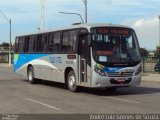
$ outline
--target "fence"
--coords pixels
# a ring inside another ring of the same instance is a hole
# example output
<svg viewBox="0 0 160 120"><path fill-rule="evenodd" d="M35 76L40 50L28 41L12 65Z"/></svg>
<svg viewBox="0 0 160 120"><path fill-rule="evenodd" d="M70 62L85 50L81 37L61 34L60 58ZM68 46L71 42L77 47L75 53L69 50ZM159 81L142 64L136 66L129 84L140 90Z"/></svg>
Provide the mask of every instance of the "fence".
<svg viewBox="0 0 160 120"><path fill-rule="evenodd" d="M8 63L9 61L9 52L5 51L6 52L2 51L0 53L0 63ZM11 55L11 60L13 61L11 61L13 64L14 53L12 50Z"/></svg>
<svg viewBox="0 0 160 120"><path fill-rule="evenodd" d="M156 73L154 70L154 68L155 64L160 60L157 58L154 57L150 58L143 58L143 72L149 72Z"/></svg>

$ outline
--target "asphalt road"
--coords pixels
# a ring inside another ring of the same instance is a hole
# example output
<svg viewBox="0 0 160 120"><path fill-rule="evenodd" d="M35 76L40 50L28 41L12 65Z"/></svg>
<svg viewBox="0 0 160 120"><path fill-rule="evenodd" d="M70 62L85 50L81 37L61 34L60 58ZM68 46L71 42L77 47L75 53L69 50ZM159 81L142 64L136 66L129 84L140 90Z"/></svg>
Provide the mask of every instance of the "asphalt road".
<svg viewBox="0 0 160 120"><path fill-rule="evenodd" d="M0 113L33 114L85 114L102 113L100 114L106 113L122 113L126 114L135 113L137 114L142 113L160 113L160 84L148 83L142 83L140 87L126 88L121 88L113 93L108 92L104 89L93 89L81 88L80 92L76 93L73 93L63 88L63 84L42 81L40 84L32 85L27 82L25 78L14 75L12 70L5 67L1 67L0 70Z"/></svg>

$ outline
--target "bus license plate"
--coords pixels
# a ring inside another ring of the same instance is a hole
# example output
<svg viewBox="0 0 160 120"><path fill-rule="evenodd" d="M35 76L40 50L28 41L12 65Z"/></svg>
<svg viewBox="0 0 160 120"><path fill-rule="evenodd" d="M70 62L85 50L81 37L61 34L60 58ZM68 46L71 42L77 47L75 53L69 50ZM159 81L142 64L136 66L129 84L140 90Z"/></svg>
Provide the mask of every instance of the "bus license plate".
<svg viewBox="0 0 160 120"><path fill-rule="evenodd" d="M125 79L123 78L119 78L115 81L120 82L125 82Z"/></svg>

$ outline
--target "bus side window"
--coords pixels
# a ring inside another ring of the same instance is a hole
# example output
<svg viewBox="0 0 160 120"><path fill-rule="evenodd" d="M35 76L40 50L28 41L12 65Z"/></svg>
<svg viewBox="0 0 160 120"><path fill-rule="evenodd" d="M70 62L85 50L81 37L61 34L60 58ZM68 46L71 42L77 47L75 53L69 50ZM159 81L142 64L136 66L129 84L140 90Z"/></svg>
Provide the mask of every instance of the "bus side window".
<svg viewBox="0 0 160 120"><path fill-rule="evenodd" d="M76 44L77 46L77 31L73 30L72 32L71 30L71 37L69 41L69 47L70 47L72 52L75 53L76 53L77 49Z"/></svg>
<svg viewBox="0 0 160 120"><path fill-rule="evenodd" d="M42 38L42 34L38 34L40 35L37 35L37 39L36 48L36 52L40 53L43 52L43 47Z"/></svg>
<svg viewBox="0 0 160 120"><path fill-rule="evenodd" d="M18 36L15 41L15 53L18 53L18 38L19 40Z"/></svg>
<svg viewBox="0 0 160 120"><path fill-rule="evenodd" d="M73 53L77 52L76 51L77 36L76 32L77 34L76 30L72 30L72 31L63 32L63 36L62 47L62 52Z"/></svg>
<svg viewBox="0 0 160 120"><path fill-rule="evenodd" d="M25 43L24 52L27 53L28 53L29 45L29 36L26 36L25 39Z"/></svg>
<svg viewBox="0 0 160 120"><path fill-rule="evenodd" d="M53 52L53 48L54 40L53 42L54 38L54 33L49 33L48 36L48 50L49 52Z"/></svg>
<svg viewBox="0 0 160 120"><path fill-rule="evenodd" d="M41 51L45 53L48 52L48 35L47 34L43 34L42 37L42 39L43 51Z"/></svg>
<svg viewBox="0 0 160 120"><path fill-rule="evenodd" d="M30 36L29 37L29 44L28 53L34 53L34 45L35 41L34 37L35 39L34 35Z"/></svg>
<svg viewBox="0 0 160 120"><path fill-rule="evenodd" d="M18 52L20 53L24 53L24 50L25 46L24 48L25 42L25 37L20 37L18 41Z"/></svg>
<svg viewBox="0 0 160 120"><path fill-rule="evenodd" d="M55 34L54 32L54 38L53 51L58 53L59 51L60 53L61 45L61 33L60 32L56 32Z"/></svg>
<svg viewBox="0 0 160 120"><path fill-rule="evenodd" d="M67 32L63 32L62 46L61 47L62 52L68 52L69 50L68 45L69 47L68 43L69 45L70 33L68 30Z"/></svg>

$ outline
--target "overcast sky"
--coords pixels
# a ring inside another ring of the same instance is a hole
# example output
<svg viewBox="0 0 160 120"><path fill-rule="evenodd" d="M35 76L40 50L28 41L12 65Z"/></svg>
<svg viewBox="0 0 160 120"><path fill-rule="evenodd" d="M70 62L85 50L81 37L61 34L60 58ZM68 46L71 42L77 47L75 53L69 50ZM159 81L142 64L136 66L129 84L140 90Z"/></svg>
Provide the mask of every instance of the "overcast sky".
<svg viewBox="0 0 160 120"><path fill-rule="evenodd" d="M158 36L158 17L157 17L160 13L160 0L88 0L88 23L109 23L126 25L131 27L135 29L140 42L140 46L144 48L151 49L155 49L159 43ZM12 19L12 42L14 42L15 36L21 34L25 33L39 31L37 29L40 25L40 0L0 0L0 9L4 12L7 17ZM84 17L84 5L82 0L46 0L46 28L48 29L60 27L67 26L73 23L80 22L80 18L78 16L70 15L59 14L60 11L71 12L76 12L82 14ZM7 41L9 40L9 24L0 12L0 42Z"/></svg>

